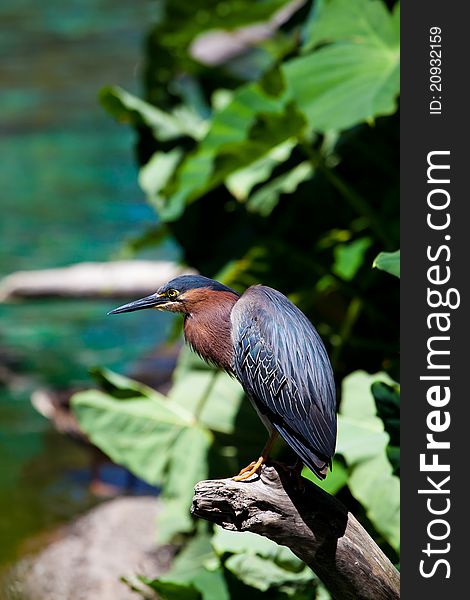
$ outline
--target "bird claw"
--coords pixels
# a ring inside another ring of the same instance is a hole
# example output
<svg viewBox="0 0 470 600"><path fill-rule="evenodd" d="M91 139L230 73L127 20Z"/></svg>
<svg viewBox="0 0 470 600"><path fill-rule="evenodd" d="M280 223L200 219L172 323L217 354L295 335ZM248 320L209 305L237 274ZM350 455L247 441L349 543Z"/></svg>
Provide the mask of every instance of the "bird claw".
<svg viewBox="0 0 470 600"><path fill-rule="evenodd" d="M232 478L234 481L243 481L249 478L258 471L261 466L265 461L264 457L262 455L257 461L253 461L246 467L241 470L238 475L237 475Z"/></svg>

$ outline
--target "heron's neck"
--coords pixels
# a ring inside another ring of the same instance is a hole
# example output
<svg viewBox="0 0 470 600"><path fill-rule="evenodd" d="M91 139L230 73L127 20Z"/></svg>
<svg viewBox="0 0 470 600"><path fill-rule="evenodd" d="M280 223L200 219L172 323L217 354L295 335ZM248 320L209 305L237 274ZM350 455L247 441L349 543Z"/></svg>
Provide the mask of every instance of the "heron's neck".
<svg viewBox="0 0 470 600"><path fill-rule="evenodd" d="M222 291L217 293L216 302L213 293L206 299L199 300L196 306L185 317L184 329L185 339L196 352L205 360L229 372L232 371L233 348L231 336L231 326L230 313L238 298L234 293Z"/></svg>

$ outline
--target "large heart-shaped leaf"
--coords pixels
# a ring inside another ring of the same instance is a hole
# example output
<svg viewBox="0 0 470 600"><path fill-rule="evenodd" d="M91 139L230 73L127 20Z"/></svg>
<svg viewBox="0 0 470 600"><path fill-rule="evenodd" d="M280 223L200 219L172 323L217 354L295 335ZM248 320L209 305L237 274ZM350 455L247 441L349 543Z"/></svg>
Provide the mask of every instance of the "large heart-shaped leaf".
<svg viewBox="0 0 470 600"><path fill-rule="evenodd" d="M309 18L304 29L304 37L303 52L311 51L317 44L327 42L332 43L345 40L356 42L368 41L379 47L384 46L392 48L396 48L399 42L398 36L399 30L400 4L397 2L391 15L382 0L317 0L314 5Z"/></svg>
<svg viewBox="0 0 470 600"><path fill-rule="evenodd" d="M305 55L287 62L282 69L290 94L299 110L304 114L309 124L317 131L340 130L350 127L361 121L371 120L380 115L390 114L396 110L396 100L399 90L399 8L390 15L383 2L376 0L326 0L315 5L313 17L308 24L304 49ZM311 51L319 42L328 43L319 49Z"/></svg>
<svg viewBox="0 0 470 600"><path fill-rule="evenodd" d="M76 394L72 399L73 407L81 426L92 441L116 462L127 467L138 476L152 484L162 487L163 507L159 517L158 535L161 542L170 541L175 533L192 531L194 524L189 512L195 482L208 477L207 455L213 439L210 431L201 424L190 410L147 387L110 372L101 372L101 378L107 377L108 394L95 389ZM126 395L126 381L128 386ZM114 389L116 396L112 395Z"/></svg>
<svg viewBox="0 0 470 600"><path fill-rule="evenodd" d="M235 421L241 402L244 397L244 391L238 381L227 374L207 365L187 348L182 350L174 376L174 382L168 396L175 404L188 411L197 418L198 422L212 431L229 434L233 433Z"/></svg>
<svg viewBox="0 0 470 600"><path fill-rule="evenodd" d="M341 408L338 423L338 443L337 452L343 455L350 469L349 487L352 493L366 509L367 516L376 528L397 551L399 547L400 519L400 486L399 479L393 475L393 470L386 453L389 437L384 430L383 421L378 417L374 399L371 390L371 385L378 381L393 383L385 373L370 375L362 371L356 371L343 380Z"/></svg>
<svg viewBox="0 0 470 600"><path fill-rule="evenodd" d="M162 485L170 457L168 450L172 448L184 430L191 426L192 416L179 406L173 407L164 398L133 397L125 399L118 399L98 390L89 390L75 395L72 399L74 411L82 427L92 441L117 463L124 465L141 478L154 485Z"/></svg>

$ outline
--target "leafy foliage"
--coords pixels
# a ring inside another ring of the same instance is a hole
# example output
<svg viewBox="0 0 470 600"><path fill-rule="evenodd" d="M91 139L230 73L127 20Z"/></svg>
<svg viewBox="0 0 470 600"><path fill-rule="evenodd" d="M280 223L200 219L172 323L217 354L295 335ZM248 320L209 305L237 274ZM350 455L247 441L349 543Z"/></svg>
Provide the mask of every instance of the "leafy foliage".
<svg viewBox="0 0 470 600"><path fill-rule="evenodd" d="M393 467L395 475L399 475L400 469L400 394L398 385L391 385L381 382L375 382L371 388L376 404L378 416L383 420L385 430L389 436L389 441L386 449L388 457Z"/></svg>
<svg viewBox="0 0 470 600"><path fill-rule="evenodd" d="M288 548L280 546L268 539L248 532L241 535L236 532L227 531L217 527L212 541L214 549L219 557L225 557L224 566L244 583L262 591L275 590L282 591L286 596L297 596L316 583L316 578L309 568L304 565Z"/></svg>
<svg viewBox="0 0 470 600"><path fill-rule="evenodd" d="M385 271L398 277L400 277L400 252L399 250L395 252L382 252L375 258L373 266Z"/></svg>
<svg viewBox="0 0 470 600"><path fill-rule="evenodd" d="M372 375L359 371L347 376L343 382L343 390L340 414L337 452L344 457L350 470L348 485L353 495L365 507L367 516L375 527L392 547L398 551L400 527L399 518L400 494L399 480L393 473L393 468L387 456L387 448L390 438L385 430L383 421L377 414L377 409L371 390L373 384L376 388L391 382L385 373Z"/></svg>
<svg viewBox="0 0 470 600"><path fill-rule="evenodd" d="M192 539L177 557L171 569L164 577L154 580L143 580L158 593L163 598L174 599L203 600L228 600L230 597L223 574L221 565L213 551L209 534L201 527L200 534Z"/></svg>
<svg viewBox="0 0 470 600"><path fill-rule="evenodd" d="M195 421L193 415L154 393L122 399L99 391L89 391L77 394L74 398L74 408L82 426L93 442L101 448L116 462L126 466L143 479L162 488L165 501L165 509L159 517L159 536L162 541L168 541L175 533L192 531L192 523L187 508L191 501L194 483L207 475L207 453L210 442L210 433Z"/></svg>
<svg viewBox="0 0 470 600"><path fill-rule="evenodd" d="M320 486L356 507L358 516L392 558L398 558L399 461L398 322L398 280L381 274L380 270L399 276L398 147L399 2L376 0L319 0L306 2L229 0L223 2L174 0L161 3L157 24L150 30L146 47L145 100L114 86L102 89L101 103L116 119L134 126L138 133L139 183L159 215L153 232L146 231L133 247L140 248L172 236L181 246L184 261L206 275L216 277L240 291L259 281L282 290L311 318L329 348L339 392L339 442L332 472ZM160 539L178 541L183 545L171 571L163 578L146 582L164 598L275 598L325 596L312 574L293 556L264 539L197 527L188 514L193 484L202 477L225 476L248 463L264 444L265 434L236 381L215 372L184 351L167 397L109 372L97 373L103 390L78 394L74 402L81 424L96 444L142 477L161 486L164 509L158 528ZM303 475L315 479L306 468Z"/></svg>

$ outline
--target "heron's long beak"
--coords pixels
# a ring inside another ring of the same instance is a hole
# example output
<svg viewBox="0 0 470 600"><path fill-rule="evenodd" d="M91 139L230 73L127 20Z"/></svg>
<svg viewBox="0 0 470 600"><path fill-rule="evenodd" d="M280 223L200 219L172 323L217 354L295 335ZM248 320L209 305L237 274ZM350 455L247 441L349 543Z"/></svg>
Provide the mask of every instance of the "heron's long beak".
<svg viewBox="0 0 470 600"><path fill-rule="evenodd" d="M162 307L169 302L166 296L155 294L137 300L121 306L114 309L107 313L108 315L112 314L116 314L135 311L145 309Z"/></svg>

